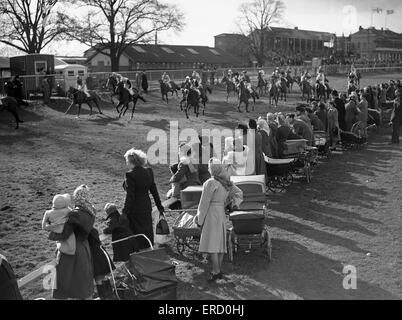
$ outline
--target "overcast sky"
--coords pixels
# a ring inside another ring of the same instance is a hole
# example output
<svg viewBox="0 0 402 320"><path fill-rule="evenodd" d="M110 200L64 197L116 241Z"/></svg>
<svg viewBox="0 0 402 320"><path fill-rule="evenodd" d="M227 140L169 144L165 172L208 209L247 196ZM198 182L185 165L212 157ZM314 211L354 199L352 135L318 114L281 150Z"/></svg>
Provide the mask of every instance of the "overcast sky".
<svg viewBox="0 0 402 320"><path fill-rule="evenodd" d="M383 8L383 14L374 14L374 26L378 28L384 27L386 10L395 10L395 14L387 16L387 28L402 33L402 0L284 0L286 8L285 13L285 20L282 26L289 27L297 26L301 29L323 31L347 35L356 31L360 24L364 27L369 27L371 23L372 8ZM221 33L238 32L236 23L240 4L249 1L239 0L161 0L165 2L175 4L184 12L186 25L182 33L176 34L171 32L159 34L160 43L186 45L203 45L214 46L214 36ZM67 51L69 55L79 55L88 47L69 45ZM62 47L61 54L66 54L65 45L59 46L54 46L49 51L59 51Z"/></svg>

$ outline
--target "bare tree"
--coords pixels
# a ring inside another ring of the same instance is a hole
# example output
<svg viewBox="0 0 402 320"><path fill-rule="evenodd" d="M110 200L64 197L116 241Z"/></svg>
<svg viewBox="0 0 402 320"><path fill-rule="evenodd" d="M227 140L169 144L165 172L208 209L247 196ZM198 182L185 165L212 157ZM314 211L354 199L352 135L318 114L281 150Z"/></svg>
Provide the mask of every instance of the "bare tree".
<svg viewBox="0 0 402 320"><path fill-rule="evenodd" d="M146 43L150 41L155 33L160 31L169 30L181 31L184 24L183 14L178 10L176 6L162 3L157 0L78 0L77 3L83 7L90 8L90 14L81 19L74 19L64 15L64 23L68 31L68 35L71 40L77 40L91 47L98 52L110 57L112 71L118 71L121 56L128 47L138 43Z"/></svg>
<svg viewBox="0 0 402 320"><path fill-rule="evenodd" d="M262 66L266 60L265 53L266 47L265 40L266 32L270 30L271 25L281 22L283 19L283 15L285 8L285 6L282 0L253 0L255 1L244 3L239 7L240 17L239 27L242 34L248 39L251 52L255 57L259 65Z"/></svg>
<svg viewBox="0 0 402 320"><path fill-rule="evenodd" d="M63 0L0 0L0 42L27 53L40 53L42 49L55 40L63 34L63 28L61 28L60 21L56 12L56 5Z"/></svg>

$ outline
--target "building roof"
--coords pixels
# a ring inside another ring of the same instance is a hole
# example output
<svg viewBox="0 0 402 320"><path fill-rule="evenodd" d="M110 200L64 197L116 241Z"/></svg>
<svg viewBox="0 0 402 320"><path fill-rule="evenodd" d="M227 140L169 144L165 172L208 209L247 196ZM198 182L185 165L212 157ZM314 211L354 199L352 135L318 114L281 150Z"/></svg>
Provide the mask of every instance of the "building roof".
<svg viewBox="0 0 402 320"><path fill-rule="evenodd" d="M202 63L219 64L223 64L227 63L232 64L237 64L242 62L236 57L219 49L213 48L206 46L196 46L174 45L161 45L141 44L137 44L127 48L124 54L135 62L144 63L158 63L162 62L169 63L193 63L197 62ZM85 52L85 54L88 58L88 62L97 54L95 50L91 49Z"/></svg>
<svg viewBox="0 0 402 320"><path fill-rule="evenodd" d="M352 34L351 37L358 35L368 35L366 34L375 35L378 39L391 40L402 40L402 34L392 31L388 29L377 29L374 27L369 28L365 29L360 27L358 32Z"/></svg>
<svg viewBox="0 0 402 320"><path fill-rule="evenodd" d="M0 69L10 69L10 59L6 57L0 57Z"/></svg>
<svg viewBox="0 0 402 320"><path fill-rule="evenodd" d="M275 27L271 27L272 32L275 32L276 35L281 36L288 38L309 39L313 40L317 40L330 41L334 36L335 38L335 34L327 32L316 31L304 30L298 29L297 27L292 29L288 28Z"/></svg>

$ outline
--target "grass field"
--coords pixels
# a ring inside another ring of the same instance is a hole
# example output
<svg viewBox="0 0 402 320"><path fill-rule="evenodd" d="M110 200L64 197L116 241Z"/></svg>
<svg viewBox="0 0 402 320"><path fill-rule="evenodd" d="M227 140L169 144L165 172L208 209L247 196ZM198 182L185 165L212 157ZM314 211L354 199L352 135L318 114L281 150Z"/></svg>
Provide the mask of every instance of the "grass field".
<svg viewBox="0 0 402 320"><path fill-rule="evenodd" d="M369 146L365 150L336 153L331 159L323 161L313 173L313 182L307 186L304 181L298 181L284 194L270 196L270 216L269 223L273 237L273 260L269 265L259 252L240 253L234 264L226 263L224 267L229 280L207 287L206 282L208 266L193 255L179 256L172 245L171 256L178 262L179 294L180 299L402 299L402 236L400 187L402 179L402 148L389 145L389 129L383 128L379 134L371 137ZM255 111L249 114L236 112L234 97L227 105L222 91L214 91L207 108L206 115L197 119L192 114L190 120L186 120L175 97L168 106L161 101L158 93L150 93L147 104L139 104L133 121L129 122L129 117L119 120L112 105L103 102L104 116L95 115L90 117L86 107L80 120L64 113L68 106L68 101L55 100L47 107L39 104L21 111L24 122L19 130L14 130L11 116L3 111L0 115L0 252L8 258L20 278L54 257L55 244L47 240L47 234L41 230L40 224L44 211L49 208L53 195L57 193L72 192L76 186L85 183L94 191L94 203L99 212L97 226L102 230L103 205L113 201L121 207L125 195L121 184L126 170L123 153L131 147L147 150L150 145L146 140L147 133L153 128L168 130L170 121L179 121L180 128L226 128L233 129L237 123L272 111L264 97L257 103ZM358 290L344 290L342 284L344 277L342 273L345 264L357 267ZM167 166L154 166L154 171L162 199L168 189L169 170ZM401 74L363 76L362 85L374 84L400 78ZM46 295L39 280L22 291L26 299ZM292 93L287 103L281 103L277 110L293 111L300 94ZM343 92L346 87L346 79L330 78L332 86Z"/></svg>

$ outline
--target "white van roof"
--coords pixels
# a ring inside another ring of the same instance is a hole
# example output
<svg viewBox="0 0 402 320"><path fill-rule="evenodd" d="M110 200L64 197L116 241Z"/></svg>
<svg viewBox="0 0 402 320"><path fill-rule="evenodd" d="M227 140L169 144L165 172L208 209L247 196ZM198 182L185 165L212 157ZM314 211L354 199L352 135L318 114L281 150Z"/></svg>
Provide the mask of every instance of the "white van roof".
<svg viewBox="0 0 402 320"><path fill-rule="evenodd" d="M87 67L82 65L76 64L68 64L64 65L61 65L55 66L55 70L59 70L72 69L87 69Z"/></svg>

